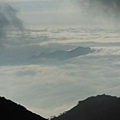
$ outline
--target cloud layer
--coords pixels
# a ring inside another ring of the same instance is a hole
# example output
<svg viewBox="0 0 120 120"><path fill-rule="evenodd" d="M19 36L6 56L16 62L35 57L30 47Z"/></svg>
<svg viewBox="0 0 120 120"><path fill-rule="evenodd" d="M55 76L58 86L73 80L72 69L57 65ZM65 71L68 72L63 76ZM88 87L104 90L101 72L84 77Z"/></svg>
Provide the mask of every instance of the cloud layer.
<svg viewBox="0 0 120 120"><path fill-rule="evenodd" d="M43 116L48 117L52 115L58 114L64 111L69 109L73 106L79 101L89 96L103 93L120 96L119 91L120 91L119 84L119 77L120 79L119 71L120 61L119 57L120 53L119 42L120 35L119 34L119 30L91 27L93 28L80 27L70 27L58 28L60 27L52 28L46 27L39 30L30 30L24 31L24 36L17 36L16 33L12 33L10 38L6 41L3 48L1 48L0 55L0 84L0 94L18 103L22 104L33 111L38 113ZM42 52L49 53L60 50L67 51L77 47L77 46L81 46L93 48L95 52L86 55L75 57L71 59L67 59L63 61L59 60L41 59L42 58L33 59L32 56L39 56Z"/></svg>

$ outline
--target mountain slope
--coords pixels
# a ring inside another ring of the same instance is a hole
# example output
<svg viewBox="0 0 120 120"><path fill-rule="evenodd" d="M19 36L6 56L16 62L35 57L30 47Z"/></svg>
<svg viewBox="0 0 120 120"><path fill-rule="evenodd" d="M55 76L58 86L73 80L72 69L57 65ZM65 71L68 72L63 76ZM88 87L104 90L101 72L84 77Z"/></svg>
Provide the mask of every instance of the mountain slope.
<svg viewBox="0 0 120 120"><path fill-rule="evenodd" d="M77 106L76 106L72 109L61 115L52 119L53 120L120 120L120 98L108 96L106 95L99 95L95 97L91 97L83 101L80 101Z"/></svg>
<svg viewBox="0 0 120 120"><path fill-rule="evenodd" d="M0 97L0 120L47 120L43 118L42 117L27 110L27 109L20 105L18 105L15 103L9 100L7 100L3 97Z"/></svg>

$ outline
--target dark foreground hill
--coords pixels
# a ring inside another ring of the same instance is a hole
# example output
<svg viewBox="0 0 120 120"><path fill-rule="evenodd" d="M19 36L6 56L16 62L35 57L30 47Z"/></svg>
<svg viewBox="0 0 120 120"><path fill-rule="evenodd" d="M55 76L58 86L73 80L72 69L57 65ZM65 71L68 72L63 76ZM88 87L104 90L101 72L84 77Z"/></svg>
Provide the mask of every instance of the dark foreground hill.
<svg viewBox="0 0 120 120"><path fill-rule="evenodd" d="M120 120L120 98L104 95L99 95L95 97L91 97L83 101L80 101L77 106L76 106L69 111L68 111L65 113L59 116L52 119L53 120Z"/></svg>
<svg viewBox="0 0 120 120"><path fill-rule="evenodd" d="M40 116L29 111L25 108L24 107L13 102L9 100L7 100L3 97L0 97L0 120L47 120L45 119Z"/></svg>

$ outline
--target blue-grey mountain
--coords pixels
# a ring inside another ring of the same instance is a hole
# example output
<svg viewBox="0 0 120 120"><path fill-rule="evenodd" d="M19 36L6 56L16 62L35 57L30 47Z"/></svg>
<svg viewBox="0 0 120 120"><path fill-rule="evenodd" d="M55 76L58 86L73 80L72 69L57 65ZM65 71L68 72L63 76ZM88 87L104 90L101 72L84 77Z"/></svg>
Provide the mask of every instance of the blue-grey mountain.
<svg viewBox="0 0 120 120"><path fill-rule="evenodd" d="M80 46L76 48L71 50L66 51L64 50L58 50L50 53L46 53L42 52L39 56L35 56L32 58L47 58L56 59L63 60L72 58L80 56L89 54L95 51L96 50L89 48L91 47L82 47Z"/></svg>

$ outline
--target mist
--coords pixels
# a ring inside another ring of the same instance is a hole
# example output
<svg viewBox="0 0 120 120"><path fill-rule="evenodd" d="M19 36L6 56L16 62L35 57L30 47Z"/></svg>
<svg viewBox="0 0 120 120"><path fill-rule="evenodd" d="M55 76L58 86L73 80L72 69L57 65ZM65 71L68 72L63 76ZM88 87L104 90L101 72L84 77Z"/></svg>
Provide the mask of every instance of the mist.
<svg viewBox="0 0 120 120"><path fill-rule="evenodd" d="M76 8L76 10L77 8L79 12L78 14L82 20L87 22L88 23L98 23L96 24L100 23L98 24L103 23L109 25L118 25L116 26L120 25L119 21L120 19L120 1L118 0L73 0L75 1L71 0L72 4L74 4Z"/></svg>
<svg viewBox="0 0 120 120"><path fill-rule="evenodd" d="M5 4L6 5L0 5L0 45L1 47L4 43L4 41L7 35L7 32L13 30L17 30L15 31L19 30L23 30L24 28L21 20L17 17L17 13L18 13L15 9L10 6Z"/></svg>

